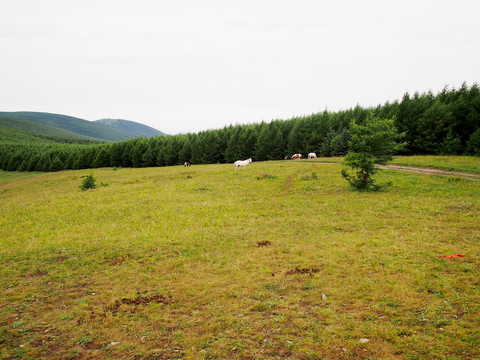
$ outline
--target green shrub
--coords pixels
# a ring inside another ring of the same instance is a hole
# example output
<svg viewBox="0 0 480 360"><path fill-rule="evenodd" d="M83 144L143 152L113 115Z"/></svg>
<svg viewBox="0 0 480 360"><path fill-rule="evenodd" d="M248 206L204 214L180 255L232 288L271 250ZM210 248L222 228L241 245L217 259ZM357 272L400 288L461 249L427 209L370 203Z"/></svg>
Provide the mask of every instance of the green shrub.
<svg viewBox="0 0 480 360"><path fill-rule="evenodd" d="M89 174L91 175L86 176L82 183L82 184L80 187L82 191L89 190L87 189L92 189L96 188L96 183L95 185L96 180L93 175L94 174Z"/></svg>

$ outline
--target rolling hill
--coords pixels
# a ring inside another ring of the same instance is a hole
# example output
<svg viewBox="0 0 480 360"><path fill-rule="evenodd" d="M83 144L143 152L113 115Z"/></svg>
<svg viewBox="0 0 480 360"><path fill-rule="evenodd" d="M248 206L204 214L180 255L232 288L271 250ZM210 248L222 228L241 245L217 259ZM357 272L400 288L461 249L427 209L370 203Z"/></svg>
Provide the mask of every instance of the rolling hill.
<svg viewBox="0 0 480 360"><path fill-rule="evenodd" d="M129 134L135 137L150 137L159 135L162 136L166 136L168 135L156 129L149 126L132 121L121 119L101 119L93 122L107 126Z"/></svg>
<svg viewBox="0 0 480 360"><path fill-rule="evenodd" d="M26 120L41 125L47 126L51 129L47 130L52 132L51 128L55 128L63 132L63 135L53 135L71 138L80 136L85 139L115 142L142 136L154 136L143 133L138 129L130 133L128 129L134 129L136 124L138 128L143 129L144 127L151 128L141 124L133 122L129 122L129 127L124 127L126 131L119 129L115 126L104 124L97 122L93 122L70 116L50 113L38 112L0 112L0 116L6 117L10 119L6 126L12 127L20 129L23 125L19 124L13 125L14 121L11 119L17 119ZM37 133L45 135L46 128L40 128L31 124L25 128L22 129L33 133Z"/></svg>
<svg viewBox="0 0 480 360"><path fill-rule="evenodd" d="M42 141L67 142L93 142L98 143L100 140L82 135L66 130L28 120L5 116L0 116L0 138L15 142L18 138L24 140L27 138L32 142Z"/></svg>

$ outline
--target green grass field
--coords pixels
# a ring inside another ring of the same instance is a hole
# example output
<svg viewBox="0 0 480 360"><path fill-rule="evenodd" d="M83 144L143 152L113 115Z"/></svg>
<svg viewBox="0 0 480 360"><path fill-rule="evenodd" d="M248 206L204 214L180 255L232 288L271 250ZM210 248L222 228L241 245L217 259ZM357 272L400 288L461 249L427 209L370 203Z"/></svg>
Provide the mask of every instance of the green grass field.
<svg viewBox="0 0 480 360"><path fill-rule="evenodd" d="M471 359L480 357L480 182L450 177L381 170L377 181L394 183L380 192L354 192L342 178L340 163L318 164L307 161L253 162L246 170L234 171L232 164L138 169L102 169L29 174L0 172L0 359L425 359ZM83 192L79 188L84 176L91 174L107 185ZM470 172L480 164L479 158L468 158ZM465 257L444 258L457 253Z"/></svg>

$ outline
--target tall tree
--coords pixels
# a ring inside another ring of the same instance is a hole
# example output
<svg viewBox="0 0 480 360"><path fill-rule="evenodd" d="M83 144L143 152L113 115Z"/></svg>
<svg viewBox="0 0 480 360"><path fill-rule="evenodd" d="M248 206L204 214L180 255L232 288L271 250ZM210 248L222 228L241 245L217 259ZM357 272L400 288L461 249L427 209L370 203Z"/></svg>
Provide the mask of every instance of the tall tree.
<svg viewBox="0 0 480 360"><path fill-rule="evenodd" d="M255 159L259 161L270 160L275 160L282 159L284 156L286 147L284 141L283 135L276 121L271 123L264 125L258 136L257 141L255 147Z"/></svg>
<svg viewBox="0 0 480 360"><path fill-rule="evenodd" d="M342 169L342 175L354 189L377 189L373 176L377 171L376 164L385 164L392 159L392 155L405 145L397 141L403 136L399 134L392 119L382 119L376 116L372 113L365 119L365 125L358 125L355 120L352 122L350 132L351 136L350 147L351 151L348 152L344 160L344 164L352 169L354 173L350 173L346 168Z"/></svg>
<svg viewBox="0 0 480 360"><path fill-rule="evenodd" d="M141 138L139 138L136 142L135 146L133 148L131 156L132 162L132 166L135 168L142 167L143 165L143 154L144 154L146 150L147 145L146 147L145 139Z"/></svg>
<svg viewBox="0 0 480 360"><path fill-rule="evenodd" d="M474 132L473 132L469 139L467 143L467 151L468 153L473 155L480 156L480 127Z"/></svg>
<svg viewBox="0 0 480 360"><path fill-rule="evenodd" d="M132 154L134 146L132 141L127 141L125 146L123 150L122 157L122 162L121 166L124 167L132 167Z"/></svg>
<svg viewBox="0 0 480 360"><path fill-rule="evenodd" d="M238 158L234 160L243 159L254 158L255 146L257 139L257 134L253 126L249 125L243 127L239 137L238 154Z"/></svg>
<svg viewBox="0 0 480 360"><path fill-rule="evenodd" d="M107 150L106 146L103 146L98 150L92 165L93 168L108 167L110 164L110 155L108 151Z"/></svg>
<svg viewBox="0 0 480 360"><path fill-rule="evenodd" d="M230 134L225 150L224 154L226 162L233 162L242 158L240 148L242 147L241 140L241 136L244 131L244 127L239 125L233 127L229 130Z"/></svg>
<svg viewBox="0 0 480 360"><path fill-rule="evenodd" d="M180 163L191 162L192 153L191 134L188 134L184 136L184 138L183 145L179 153L179 159Z"/></svg>

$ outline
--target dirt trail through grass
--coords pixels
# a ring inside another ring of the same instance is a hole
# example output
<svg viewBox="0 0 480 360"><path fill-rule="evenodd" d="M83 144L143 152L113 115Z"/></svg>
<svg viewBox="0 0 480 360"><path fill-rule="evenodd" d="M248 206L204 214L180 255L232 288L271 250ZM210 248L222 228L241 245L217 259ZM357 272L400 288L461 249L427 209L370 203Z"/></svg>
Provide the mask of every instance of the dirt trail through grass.
<svg viewBox="0 0 480 360"><path fill-rule="evenodd" d="M389 165L377 165L378 168L399 171L403 171L423 174L427 174L445 176L454 176L462 178L476 181L480 181L480 175L466 173L462 172L443 170L428 168L413 167L409 166Z"/></svg>
<svg viewBox="0 0 480 360"><path fill-rule="evenodd" d="M429 175L450 176L454 176L475 181L480 181L480 175L448 170L442 170L438 169L408 166L394 165L390 164L388 165L375 165L380 169L384 169L389 170L410 172ZM324 165L339 164L338 162L314 162L312 163Z"/></svg>

